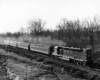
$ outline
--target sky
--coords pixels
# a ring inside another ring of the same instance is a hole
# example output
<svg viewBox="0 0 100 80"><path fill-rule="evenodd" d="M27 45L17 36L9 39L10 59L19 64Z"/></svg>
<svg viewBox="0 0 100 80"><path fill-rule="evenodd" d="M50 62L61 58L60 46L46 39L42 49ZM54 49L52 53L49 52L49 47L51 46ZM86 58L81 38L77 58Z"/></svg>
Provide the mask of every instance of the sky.
<svg viewBox="0 0 100 80"><path fill-rule="evenodd" d="M19 31L21 27L27 28L28 26L28 21L33 20L40 18L45 22L46 22L45 28L48 29L55 29L57 24L64 18L67 18L69 20L81 19L80 20L87 18L92 18L96 15L100 15L100 0L0 0L0 33L10 32L14 32Z"/></svg>

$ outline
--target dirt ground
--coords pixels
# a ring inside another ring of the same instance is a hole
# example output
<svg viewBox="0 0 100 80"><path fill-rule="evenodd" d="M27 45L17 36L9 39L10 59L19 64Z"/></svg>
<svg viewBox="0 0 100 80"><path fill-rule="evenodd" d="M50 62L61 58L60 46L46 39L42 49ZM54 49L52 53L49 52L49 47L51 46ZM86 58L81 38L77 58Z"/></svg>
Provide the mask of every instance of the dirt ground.
<svg viewBox="0 0 100 80"><path fill-rule="evenodd" d="M33 64L32 65L24 63L20 63L16 61L12 60L9 59L7 62L8 63L7 66L10 70L10 72L18 75L19 76L19 80L27 80L25 79L30 80L82 80L80 79L77 78L77 79L70 76L62 70L57 71L59 72L55 71L56 72L49 70L51 69L47 69L51 67L52 66L47 65L44 65L41 63L33 61ZM46 68L43 68L44 67Z"/></svg>
<svg viewBox="0 0 100 80"><path fill-rule="evenodd" d="M68 71L69 69L68 67L65 71L63 68L53 67L52 66L52 65L42 63L44 62L39 62L35 60L31 60L27 58L19 56L12 52L7 52L1 49L0 50L0 54L4 56L0 56L0 80L89 80L89 78L81 78L76 76L76 74L77 73L78 73L77 75L79 74L83 74L83 73L78 71L74 74L73 73L75 72L70 72ZM92 75L88 75L91 77L90 78L94 76ZM73 69L71 69L71 70L75 70Z"/></svg>

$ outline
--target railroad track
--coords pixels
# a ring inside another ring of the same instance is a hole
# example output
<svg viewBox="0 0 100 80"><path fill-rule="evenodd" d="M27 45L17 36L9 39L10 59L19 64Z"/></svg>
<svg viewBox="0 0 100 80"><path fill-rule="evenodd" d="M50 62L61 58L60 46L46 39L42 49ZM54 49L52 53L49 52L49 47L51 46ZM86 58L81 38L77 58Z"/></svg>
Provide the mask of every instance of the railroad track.
<svg viewBox="0 0 100 80"><path fill-rule="evenodd" d="M29 51L24 49L14 47L8 46L0 45L0 48L2 48L9 52L13 52L18 54L19 55L27 57L31 59L31 60L37 57L38 57L38 60L43 61L41 60L45 60L44 64L49 64L47 63L51 64L49 63L56 65L54 66L58 66L64 69L68 67L66 66L69 66L75 68L76 68L76 70L80 69L80 70L89 72L90 74L90 72L94 74L92 75L99 75L100 77L100 70L99 70L92 68L87 67L83 66L85 67L78 65L74 64L67 61L62 60L60 59L56 59L49 57L46 55L41 54L33 51Z"/></svg>

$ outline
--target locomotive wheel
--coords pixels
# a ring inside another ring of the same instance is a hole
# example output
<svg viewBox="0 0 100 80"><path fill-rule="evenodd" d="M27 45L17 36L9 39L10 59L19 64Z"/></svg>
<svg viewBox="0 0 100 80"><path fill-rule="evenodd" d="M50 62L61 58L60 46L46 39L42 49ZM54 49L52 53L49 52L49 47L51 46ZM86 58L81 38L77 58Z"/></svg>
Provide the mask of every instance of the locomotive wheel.
<svg viewBox="0 0 100 80"><path fill-rule="evenodd" d="M77 64L76 63L76 61L75 59L73 63Z"/></svg>
<svg viewBox="0 0 100 80"><path fill-rule="evenodd" d="M80 65L80 61L78 61L78 65Z"/></svg>
<svg viewBox="0 0 100 80"><path fill-rule="evenodd" d="M77 64L77 62L78 61L74 60L75 62L73 63Z"/></svg>
<svg viewBox="0 0 100 80"><path fill-rule="evenodd" d="M77 65L79 65L79 61L77 61Z"/></svg>
<svg viewBox="0 0 100 80"><path fill-rule="evenodd" d="M76 64L76 61L74 59L73 62L74 63Z"/></svg>
<svg viewBox="0 0 100 80"><path fill-rule="evenodd" d="M78 66L78 61L76 59L76 63Z"/></svg>
<svg viewBox="0 0 100 80"><path fill-rule="evenodd" d="M77 59L77 65L80 65L80 63Z"/></svg>
<svg viewBox="0 0 100 80"><path fill-rule="evenodd" d="M79 64L82 65L82 61L79 61Z"/></svg>
<svg viewBox="0 0 100 80"><path fill-rule="evenodd" d="M76 64L79 65L81 65L81 61L76 60Z"/></svg>
<svg viewBox="0 0 100 80"><path fill-rule="evenodd" d="M80 61L80 65L83 65L83 61Z"/></svg>
<svg viewBox="0 0 100 80"><path fill-rule="evenodd" d="M83 66L86 66L86 62L84 60L83 62Z"/></svg>

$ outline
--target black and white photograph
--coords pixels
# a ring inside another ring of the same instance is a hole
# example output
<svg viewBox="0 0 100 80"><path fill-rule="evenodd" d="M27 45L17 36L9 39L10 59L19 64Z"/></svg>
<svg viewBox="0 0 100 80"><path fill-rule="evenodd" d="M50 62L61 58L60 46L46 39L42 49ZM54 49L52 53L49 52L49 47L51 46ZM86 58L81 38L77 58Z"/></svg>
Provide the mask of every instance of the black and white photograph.
<svg viewBox="0 0 100 80"><path fill-rule="evenodd" d="M100 1L98 0L0 0L0 80L100 80Z"/></svg>

